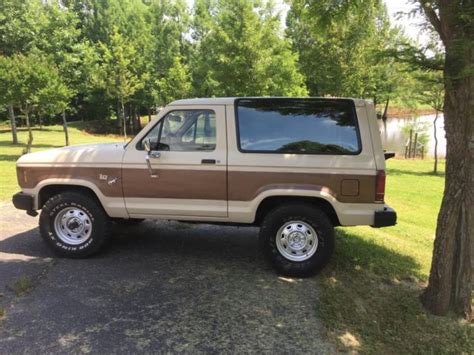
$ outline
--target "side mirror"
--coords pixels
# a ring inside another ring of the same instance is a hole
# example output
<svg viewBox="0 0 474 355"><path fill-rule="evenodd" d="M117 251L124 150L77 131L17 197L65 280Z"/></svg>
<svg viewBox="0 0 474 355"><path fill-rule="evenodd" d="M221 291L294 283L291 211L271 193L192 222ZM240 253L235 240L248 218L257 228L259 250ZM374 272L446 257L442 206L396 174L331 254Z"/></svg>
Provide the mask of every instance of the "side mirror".
<svg viewBox="0 0 474 355"><path fill-rule="evenodd" d="M150 154L152 150L151 147L151 143L150 138L147 138L143 140L143 142L144 150L149 154Z"/></svg>

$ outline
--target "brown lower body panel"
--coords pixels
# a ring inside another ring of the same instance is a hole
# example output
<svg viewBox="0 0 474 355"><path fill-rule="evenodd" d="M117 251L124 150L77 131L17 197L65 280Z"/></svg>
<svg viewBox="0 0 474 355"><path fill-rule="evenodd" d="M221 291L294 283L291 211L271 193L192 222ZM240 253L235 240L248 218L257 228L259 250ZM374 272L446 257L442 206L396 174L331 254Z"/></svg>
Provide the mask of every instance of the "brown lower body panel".
<svg viewBox="0 0 474 355"><path fill-rule="evenodd" d="M294 173L284 172L265 172L229 171L228 176L229 191L228 195L230 200L241 201L247 201L252 200L260 193L270 188L315 190L324 191L330 194L340 202L355 203L373 203L375 199L375 176L367 175L333 174Z"/></svg>
<svg viewBox="0 0 474 355"><path fill-rule="evenodd" d="M45 179L81 179L95 184L106 197L121 197L164 198L245 201L251 201L264 191L271 189L297 189L325 191L341 202L352 203L373 203L375 199L375 175L325 174L278 172L223 171L211 170L157 169L158 178L151 178L148 169L130 168L68 167L17 167L18 181L22 188L33 188L41 181ZM112 178L117 178L116 183L108 184Z"/></svg>

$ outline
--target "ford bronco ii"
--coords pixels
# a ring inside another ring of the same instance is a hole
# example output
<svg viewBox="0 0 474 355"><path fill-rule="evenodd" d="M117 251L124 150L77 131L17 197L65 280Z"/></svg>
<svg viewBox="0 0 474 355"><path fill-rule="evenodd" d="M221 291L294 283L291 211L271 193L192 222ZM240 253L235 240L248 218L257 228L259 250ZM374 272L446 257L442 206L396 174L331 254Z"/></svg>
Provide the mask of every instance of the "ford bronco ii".
<svg viewBox="0 0 474 355"><path fill-rule="evenodd" d="M106 239L110 221L136 223L146 219L158 219L260 226L261 249L277 271L287 275L303 276L315 273L327 263L334 249L334 226L370 225L377 228L396 224L396 213L384 203L385 177L385 161L373 103L357 99L315 98L241 98L187 99L173 102L163 109L156 118L128 143L81 145L61 148L24 155L17 162L17 178L22 191L13 196L14 206L34 216L41 209L39 221L41 236L58 255L70 257L86 257L98 251Z"/></svg>

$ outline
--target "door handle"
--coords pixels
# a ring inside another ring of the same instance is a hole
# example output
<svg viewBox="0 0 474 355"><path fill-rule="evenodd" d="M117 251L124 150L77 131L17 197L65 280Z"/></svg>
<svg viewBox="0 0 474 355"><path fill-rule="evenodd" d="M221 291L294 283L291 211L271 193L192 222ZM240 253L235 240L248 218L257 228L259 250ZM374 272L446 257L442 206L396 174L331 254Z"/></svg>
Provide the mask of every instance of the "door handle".
<svg viewBox="0 0 474 355"><path fill-rule="evenodd" d="M216 164L216 160L214 159L202 159L201 162L201 164Z"/></svg>
<svg viewBox="0 0 474 355"><path fill-rule="evenodd" d="M150 160L150 156L149 155L145 155L147 156L145 157L148 170L151 178L158 178L158 176L154 171L151 164Z"/></svg>

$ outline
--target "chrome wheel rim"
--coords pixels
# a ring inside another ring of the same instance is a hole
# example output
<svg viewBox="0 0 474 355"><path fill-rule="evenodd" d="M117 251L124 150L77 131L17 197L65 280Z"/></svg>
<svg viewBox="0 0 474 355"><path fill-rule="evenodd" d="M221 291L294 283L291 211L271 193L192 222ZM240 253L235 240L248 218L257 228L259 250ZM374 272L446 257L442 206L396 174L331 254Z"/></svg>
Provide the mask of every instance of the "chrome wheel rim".
<svg viewBox="0 0 474 355"><path fill-rule="evenodd" d="M287 259L293 261L304 261L312 257L318 248L318 237L316 232L312 226L305 222L301 221L291 221L284 224L278 231L276 237L276 246L281 255Z"/></svg>
<svg viewBox="0 0 474 355"><path fill-rule="evenodd" d="M56 216L54 222L54 227L56 234L60 240L69 245L78 245L83 243L90 238L92 231L92 223L90 218L85 211L77 207L67 207L59 212Z"/></svg>

